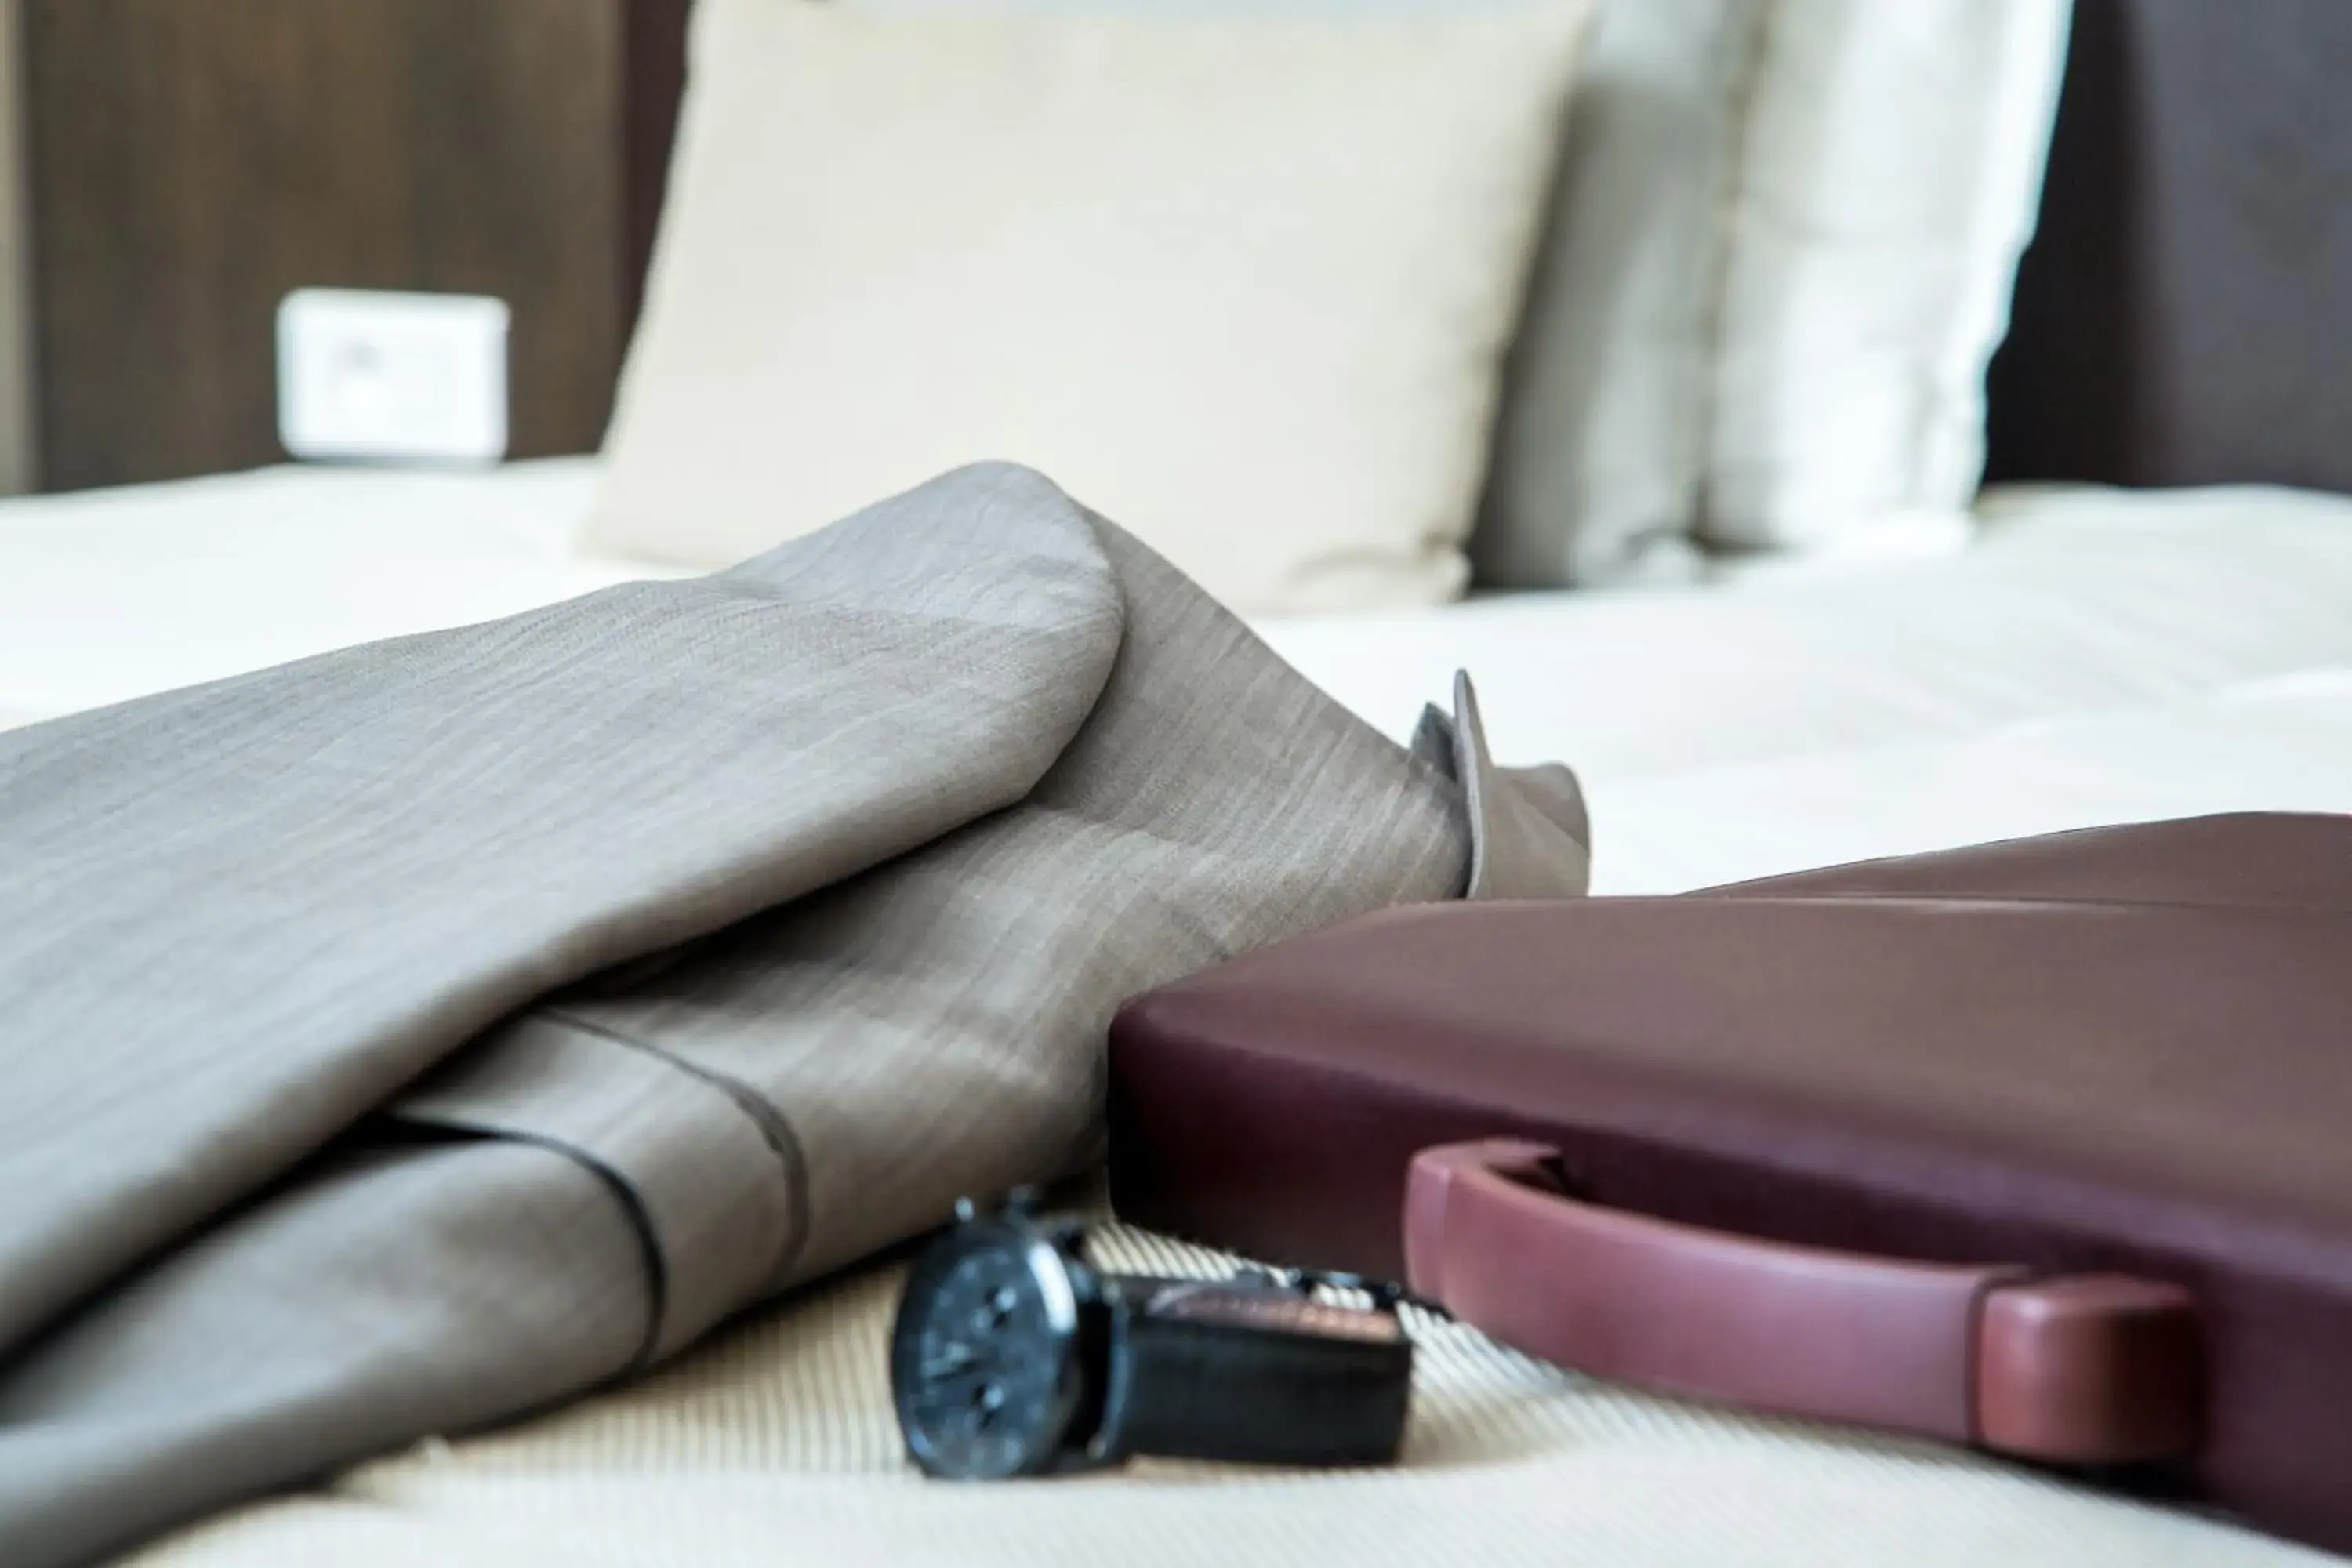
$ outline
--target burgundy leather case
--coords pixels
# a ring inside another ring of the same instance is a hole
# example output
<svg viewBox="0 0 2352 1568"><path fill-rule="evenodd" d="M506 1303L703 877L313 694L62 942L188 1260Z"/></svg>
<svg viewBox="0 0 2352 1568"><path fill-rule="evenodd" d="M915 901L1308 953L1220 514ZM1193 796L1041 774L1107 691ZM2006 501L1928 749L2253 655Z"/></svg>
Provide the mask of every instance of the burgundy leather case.
<svg viewBox="0 0 2352 1568"><path fill-rule="evenodd" d="M2236 816L2097 830L1842 868L1681 897L1400 908L1244 957L1131 1001L1111 1030L1112 1197L1130 1219L1274 1260L1402 1278L1509 1342L1643 1385L1939 1435L2032 1459L2136 1466L2138 1477L2312 1543L2352 1549L2352 817Z"/></svg>

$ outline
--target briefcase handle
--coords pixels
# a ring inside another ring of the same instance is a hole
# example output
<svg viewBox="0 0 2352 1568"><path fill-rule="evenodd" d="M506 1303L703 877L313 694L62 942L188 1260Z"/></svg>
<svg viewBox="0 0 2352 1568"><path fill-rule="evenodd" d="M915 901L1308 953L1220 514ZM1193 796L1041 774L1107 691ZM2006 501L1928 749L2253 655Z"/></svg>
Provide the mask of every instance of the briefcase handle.
<svg viewBox="0 0 2352 1568"><path fill-rule="evenodd" d="M1410 1289L1503 1342L1549 1361L1645 1388L1804 1416L1858 1423L1970 1444L2021 1458L2073 1466L2115 1466L2177 1458L2195 1447L2202 1420L2202 1358L2192 1299L2181 1287L2109 1273L2051 1277L2007 1266L1968 1267L1903 1261L1740 1237L1580 1202L1563 1192L1557 1150L1511 1139L1424 1149L1412 1163L1403 1223Z"/></svg>

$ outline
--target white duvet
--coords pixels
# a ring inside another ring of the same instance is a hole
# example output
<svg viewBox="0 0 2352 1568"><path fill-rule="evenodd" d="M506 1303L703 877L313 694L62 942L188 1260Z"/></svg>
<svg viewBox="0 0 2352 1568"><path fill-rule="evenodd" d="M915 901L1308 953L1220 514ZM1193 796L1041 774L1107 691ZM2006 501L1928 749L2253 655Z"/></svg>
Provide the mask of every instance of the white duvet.
<svg viewBox="0 0 2352 1568"><path fill-rule="evenodd" d="M1455 1327L1424 1324L1409 1463L1402 1471L1330 1478L1149 1468L1083 1482L978 1489L923 1487L898 1462L880 1369L894 1274L882 1265L737 1325L646 1381L514 1429L381 1460L311 1494L231 1514L140 1554L153 1568L457 1564L1118 1563L1835 1564L2282 1565L2317 1559L2236 1530L2085 1492L1957 1450L1734 1415L1611 1389L1525 1360ZM1458 666L1473 670L1503 760L1566 759L1584 775L1596 829L1596 892L1665 891L1843 860L2114 821L2244 808L2352 809L2352 500L2264 489L2141 495L2064 489L2003 496L1986 505L1981 542L1960 557L1851 574L1759 574L1696 590L1504 598L1403 615L1264 626L1279 649L1381 728L1401 735ZM557 462L476 477L282 470L147 489L0 503L0 727L373 638L493 616L646 573L571 550L593 470ZM1165 1268L1206 1261L1120 1232L1116 1261Z"/></svg>
<svg viewBox="0 0 2352 1568"><path fill-rule="evenodd" d="M2280 490L2223 489L2149 494L2060 489L1999 495L1985 507L1981 542L1959 557L1833 574L1766 574L1675 592L1518 595L1411 613L1264 625L1276 647L1369 720L1400 736L1461 666L1476 678L1496 752L1506 761L1567 760L1585 777L1596 824L1596 891L1657 892L1849 859L2093 824L2237 808L2352 809L2352 500ZM578 555L571 542L595 479L592 464L572 459L468 475L283 468L182 484L0 502L0 724L29 721L365 640L494 616L662 569Z"/></svg>

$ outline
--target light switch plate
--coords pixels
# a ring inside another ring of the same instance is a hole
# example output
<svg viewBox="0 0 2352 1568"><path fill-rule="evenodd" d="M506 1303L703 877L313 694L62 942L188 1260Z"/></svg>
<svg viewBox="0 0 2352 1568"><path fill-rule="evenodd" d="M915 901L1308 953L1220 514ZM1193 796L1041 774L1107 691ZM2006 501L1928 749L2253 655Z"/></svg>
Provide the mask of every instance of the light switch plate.
<svg viewBox="0 0 2352 1568"><path fill-rule="evenodd" d="M278 310L278 424L281 445L296 458L459 464L496 462L505 452L508 436L507 347L509 308L500 300L479 296L331 289L301 289L286 295Z"/></svg>

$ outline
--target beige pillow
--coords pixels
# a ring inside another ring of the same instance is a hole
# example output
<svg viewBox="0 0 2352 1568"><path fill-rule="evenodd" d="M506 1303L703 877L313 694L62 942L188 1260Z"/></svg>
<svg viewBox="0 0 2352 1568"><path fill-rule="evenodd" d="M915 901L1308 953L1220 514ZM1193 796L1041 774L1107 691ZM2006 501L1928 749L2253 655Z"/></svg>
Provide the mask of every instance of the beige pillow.
<svg viewBox="0 0 2352 1568"><path fill-rule="evenodd" d="M744 557L967 460L1027 462L1145 539L1234 606L1251 611L1349 608L1439 600L1459 592L1498 376L1535 232L1589 0L1548 0L1454 16L1307 16L878 13L803 0L701 0L694 26L691 87L646 311L624 377L589 542L604 551L713 566Z"/></svg>

